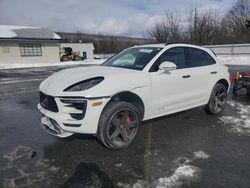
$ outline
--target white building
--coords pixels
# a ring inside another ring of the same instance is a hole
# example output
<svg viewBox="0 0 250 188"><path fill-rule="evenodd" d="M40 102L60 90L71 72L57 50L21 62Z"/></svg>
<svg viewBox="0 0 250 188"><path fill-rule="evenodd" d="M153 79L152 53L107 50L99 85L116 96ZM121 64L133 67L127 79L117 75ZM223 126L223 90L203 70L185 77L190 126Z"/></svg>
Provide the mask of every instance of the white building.
<svg viewBox="0 0 250 188"><path fill-rule="evenodd" d="M6 64L17 63L53 63L60 62L59 51L59 41L61 37L55 33L45 28L32 27L14 26L4 25L0 25L0 63Z"/></svg>
<svg viewBox="0 0 250 188"><path fill-rule="evenodd" d="M60 48L72 48L72 51L75 52L79 52L81 57L83 57L85 59L89 60L93 60L94 58L94 47L93 43L61 43L60 46Z"/></svg>

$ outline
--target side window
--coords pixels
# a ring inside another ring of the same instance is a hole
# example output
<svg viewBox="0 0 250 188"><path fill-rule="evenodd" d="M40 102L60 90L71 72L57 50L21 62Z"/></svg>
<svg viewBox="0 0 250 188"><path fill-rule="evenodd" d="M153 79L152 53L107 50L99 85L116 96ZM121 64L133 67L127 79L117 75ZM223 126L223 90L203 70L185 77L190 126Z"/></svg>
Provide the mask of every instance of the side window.
<svg viewBox="0 0 250 188"><path fill-rule="evenodd" d="M203 52L205 55L207 59L208 63L208 65L215 64L216 64L216 60L215 62L214 58L211 57L207 52Z"/></svg>
<svg viewBox="0 0 250 188"><path fill-rule="evenodd" d="M162 62L167 61L169 61L175 63L177 67L177 69L180 69L185 68L185 53L183 48L181 47L174 47L176 48L172 48L164 52L152 66L149 72L155 72L159 70L159 66Z"/></svg>
<svg viewBox="0 0 250 188"><path fill-rule="evenodd" d="M209 65L214 64L216 63L214 59L206 52L202 50L194 48L186 48L188 56L186 64L186 67L196 67Z"/></svg>

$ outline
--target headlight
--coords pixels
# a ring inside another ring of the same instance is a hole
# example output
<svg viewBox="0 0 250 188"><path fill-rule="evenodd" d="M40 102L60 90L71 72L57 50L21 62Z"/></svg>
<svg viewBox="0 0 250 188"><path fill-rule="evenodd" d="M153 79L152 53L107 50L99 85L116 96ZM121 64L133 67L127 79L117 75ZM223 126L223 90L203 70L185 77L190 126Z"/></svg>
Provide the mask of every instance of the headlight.
<svg viewBox="0 0 250 188"><path fill-rule="evenodd" d="M81 91L89 89L95 86L104 80L104 77L97 77L89 79L88 79L77 83L72 85L69 87L63 90L65 91L72 92L77 91Z"/></svg>

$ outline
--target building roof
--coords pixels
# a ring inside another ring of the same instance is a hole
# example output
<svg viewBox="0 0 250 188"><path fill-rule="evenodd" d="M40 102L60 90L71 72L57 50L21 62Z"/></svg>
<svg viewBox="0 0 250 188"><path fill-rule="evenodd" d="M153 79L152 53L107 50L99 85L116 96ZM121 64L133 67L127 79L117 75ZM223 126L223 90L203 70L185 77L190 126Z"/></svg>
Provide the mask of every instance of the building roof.
<svg viewBox="0 0 250 188"><path fill-rule="evenodd" d="M60 36L46 28L34 27L17 26L5 25L0 25L0 38L5 39L33 39L52 40L60 40L61 38Z"/></svg>

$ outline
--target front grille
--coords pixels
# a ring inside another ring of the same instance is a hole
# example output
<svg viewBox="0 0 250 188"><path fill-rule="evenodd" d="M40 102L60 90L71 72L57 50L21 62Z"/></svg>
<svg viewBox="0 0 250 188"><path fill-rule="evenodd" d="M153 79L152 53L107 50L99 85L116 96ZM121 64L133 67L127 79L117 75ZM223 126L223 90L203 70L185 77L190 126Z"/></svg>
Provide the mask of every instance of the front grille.
<svg viewBox="0 0 250 188"><path fill-rule="evenodd" d="M54 99L54 97L47 95L41 92L39 93L40 97L40 103L42 107L50 111L54 112L58 112L58 108L56 103Z"/></svg>

